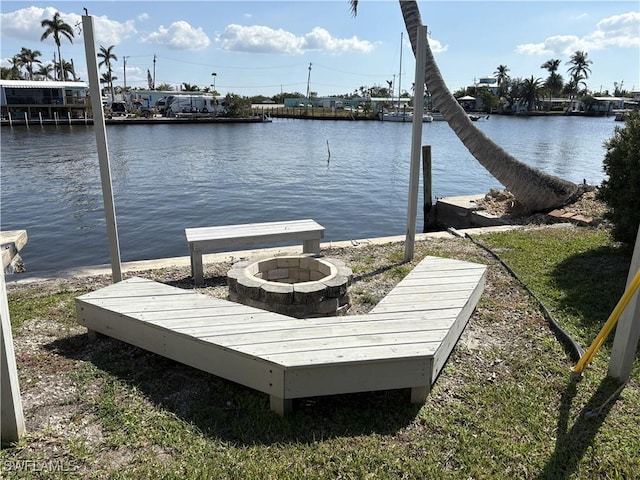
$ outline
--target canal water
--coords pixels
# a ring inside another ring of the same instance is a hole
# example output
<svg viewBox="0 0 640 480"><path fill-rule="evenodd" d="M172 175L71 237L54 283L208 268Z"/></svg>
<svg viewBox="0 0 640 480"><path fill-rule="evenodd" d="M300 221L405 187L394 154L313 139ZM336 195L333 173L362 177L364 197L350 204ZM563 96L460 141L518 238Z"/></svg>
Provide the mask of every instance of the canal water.
<svg viewBox="0 0 640 480"><path fill-rule="evenodd" d="M395 123L274 119L273 123L212 125L109 125L107 130L122 261L128 261L189 255L183 228L202 226L312 218L326 227L325 242L405 234L412 125ZM4 127L1 132L0 223L2 230L27 229L29 240L22 253L28 271L35 271L109 263L109 257L95 137L93 126ZM520 160L549 173L576 182L600 183L603 179L604 143L621 124L609 118L559 117L553 118L492 116L475 124ZM438 197L485 193L491 188L503 187L478 164L443 121L423 125L423 144L432 146L434 196ZM419 206L418 229L424 224Z"/></svg>

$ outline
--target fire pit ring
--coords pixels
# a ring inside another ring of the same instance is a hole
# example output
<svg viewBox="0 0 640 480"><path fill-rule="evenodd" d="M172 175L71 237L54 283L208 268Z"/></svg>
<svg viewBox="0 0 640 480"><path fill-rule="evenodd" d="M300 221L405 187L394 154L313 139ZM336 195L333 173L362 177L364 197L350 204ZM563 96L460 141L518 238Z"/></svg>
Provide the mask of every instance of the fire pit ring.
<svg viewBox="0 0 640 480"><path fill-rule="evenodd" d="M348 289L352 279L352 271L340 260L310 254L302 255L264 258L238 262L232 266L227 275L230 300L239 303L297 318L304 318L339 315L346 312L350 304Z"/></svg>

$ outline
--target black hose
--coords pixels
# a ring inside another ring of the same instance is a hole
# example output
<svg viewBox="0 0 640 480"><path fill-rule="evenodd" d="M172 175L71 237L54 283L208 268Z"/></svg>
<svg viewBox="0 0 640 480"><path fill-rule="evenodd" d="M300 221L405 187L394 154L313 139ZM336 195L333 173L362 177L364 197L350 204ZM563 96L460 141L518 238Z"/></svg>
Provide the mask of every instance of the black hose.
<svg viewBox="0 0 640 480"><path fill-rule="evenodd" d="M501 263L501 264L525 289L537 302L547 320L559 341L568 349L570 354L576 362L585 354L582 346L565 331L561 327L538 297L528 286L506 263L499 255L483 244L473 238L469 233L465 233L465 237L472 241L476 245L485 250Z"/></svg>

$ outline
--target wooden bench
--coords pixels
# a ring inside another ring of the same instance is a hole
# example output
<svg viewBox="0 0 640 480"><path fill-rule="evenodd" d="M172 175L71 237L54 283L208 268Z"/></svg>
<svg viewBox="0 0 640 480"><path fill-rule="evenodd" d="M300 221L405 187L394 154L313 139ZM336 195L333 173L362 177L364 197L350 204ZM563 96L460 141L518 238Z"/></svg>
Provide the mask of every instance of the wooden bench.
<svg viewBox="0 0 640 480"><path fill-rule="evenodd" d="M197 286L203 283L203 267L202 256L203 252L208 250L236 248L242 246L258 246L273 241L281 242L298 241L303 241L303 253L320 253L320 241L324 235L324 227L310 219L301 220L245 224L195 228L186 228L185 233L190 252L192 276Z"/></svg>
<svg viewBox="0 0 640 480"><path fill-rule="evenodd" d="M302 319L293 318L139 278L131 278L76 298L77 321L91 332L100 333L268 394L272 410L282 415L291 408L293 399L316 396L391 389L410 388L412 403L423 403L475 308L484 289L486 266L468 262L427 256L369 314Z"/></svg>

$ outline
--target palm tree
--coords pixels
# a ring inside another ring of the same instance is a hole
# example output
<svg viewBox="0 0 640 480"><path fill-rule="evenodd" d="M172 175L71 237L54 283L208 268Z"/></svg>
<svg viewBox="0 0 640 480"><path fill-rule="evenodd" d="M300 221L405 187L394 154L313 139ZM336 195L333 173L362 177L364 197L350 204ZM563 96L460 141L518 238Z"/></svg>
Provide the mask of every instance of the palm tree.
<svg viewBox="0 0 640 480"><path fill-rule="evenodd" d="M513 194L520 203L531 211L540 211L552 209L567 204L579 197L583 192L583 187L551 175L529 166L512 156L475 126L466 113L448 89L440 72L427 40L425 74L425 81L434 101L438 106L446 121L476 160ZM423 25L419 9L416 1L400 0L400 6L405 24L415 56L417 44L417 27ZM353 14L357 12L358 0L350 0Z"/></svg>
<svg viewBox="0 0 640 480"><path fill-rule="evenodd" d="M99 79L100 83L106 84L110 87L112 96L112 103L114 100L114 93L110 86L113 84L113 81L118 79L118 77L113 75L112 72L106 71L108 72L102 73L100 80Z"/></svg>
<svg viewBox="0 0 640 480"><path fill-rule="evenodd" d="M9 59L9 63L11 64L11 67L0 67L1 71L0 72L0 78L7 80L20 80L21 78L20 72L18 67L16 63L17 58L13 56L13 59Z"/></svg>
<svg viewBox="0 0 640 480"><path fill-rule="evenodd" d="M523 81L521 85L520 97L523 104L526 105L527 111L533 110L538 102L541 89L541 84L542 80L539 78L534 78L532 75L530 78Z"/></svg>
<svg viewBox="0 0 640 480"><path fill-rule="evenodd" d="M53 80L54 67L52 64L48 64L44 65L41 64L39 70L35 72L35 75L39 77L44 80Z"/></svg>
<svg viewBox="0 0 640 480"><path fill-rule="evenodd" d="M63 60L57 63L58 69L62 72L62 76L60 80L66 81L70 80L75 81L79 81L75 74L75 70L73 62L68 62Z"/></svg>
<svg viewBox="0 0 640 480"><path fill-rule="evenodd" d="M589 67L593 62L587 58L588 54L582 51L576 51L571 57L571 58L566 64L573 65L567 70L572 79L576 94L578 93L580 83L586 85L585 79L586 80L591 72Z"/></svg>
<svg viewBox="0 0 640 480"><path fill-rule="evenodd" d="M113 52L114 45L112 45L107 48L101 45L99 53L98 52L97 57L103 59L99 63L99 67L105 65L107 69L107 73L109 78L110 78L109 85L111 93L112 103L114 100L114 95L113 80L118 78L117 77L113 77L113 73L111 63L112 60L117 61L118 59L116 55Z"/></svg>
<svg viewBox="0 0 640 480"><path fill-rule="evenodd" d="M182 85L182 86L181 90L186 91L200 91L200 88L196 85L192 85L188 83L184 82Z"/></svg>
<svg viewBox="0 0 640 480"><path fill-rule="evenodd" d="M540 68L541 68L545 69L549 71L549 73L555 73L558 69L560 64L560 60L558 59L551 59L542 64Z"/></svg>
<svg viewBox="0 0 640 480"><path fill-rule="evenodd" d="M540 68L546 69L549 73L549 75L544 83L545 88L549 91L550 98L549 109L551 108L551 101L555 95L562 91L563 85L563 79L560 74L556 73L560 65L560 59L551 59L542 64Z"/></svg>
<svg viewBox="0 0 640 480"><path fill-rule="evenodd" d="M550 99L551 100L561 92L563 88L564 84L563 78L560 74L553 72L555 73L550 73L549 77L544 81L544 87L549 91ZM551 101L550 103L550 109L551 107Z"/></svg>
<svg viewBox="0 0 640 480"><path fill-rule="evenodd" d="M21 70L23 64L21 59L19 55L15 55L10 59L8 59L10 66L11 75L12 79L22 79L23 77Z"/></svg>
<svg viewBox="0 0 640 480"><path fill-rule="evenodd" d="M22 46L21 52L18 54L20 58L21 63L25 68L29 76L29 80L33 80L34 70L33 72L34 63L41 64L40 60L37 59L37 57L41 56L41 52L37 50L31 50Z"/></svg>
<svg viewBox="0 0 640 480"><path fill-rule="evenodd" d="M41 27L45 28L45 32L41 35L41 41L43 41L51 35L53 35L54 41L57 47L59 62L59 75L58 79L61 80L64 78L63 65L61 54L61 35L67 38L72 44L73 42L74 33L72 27L63 21L60 17L60 13L57 11L52 19L46 19L41 21Z"/></svg>
<svg viewBox="0 0 640 480"><path fill-rule="evenodd" d="M498 88L498 97L502 96L503 88L501 88L509 79L510 77L508 73L509 69L506 65L499 65L493 73L497 80Z"/></svg>

